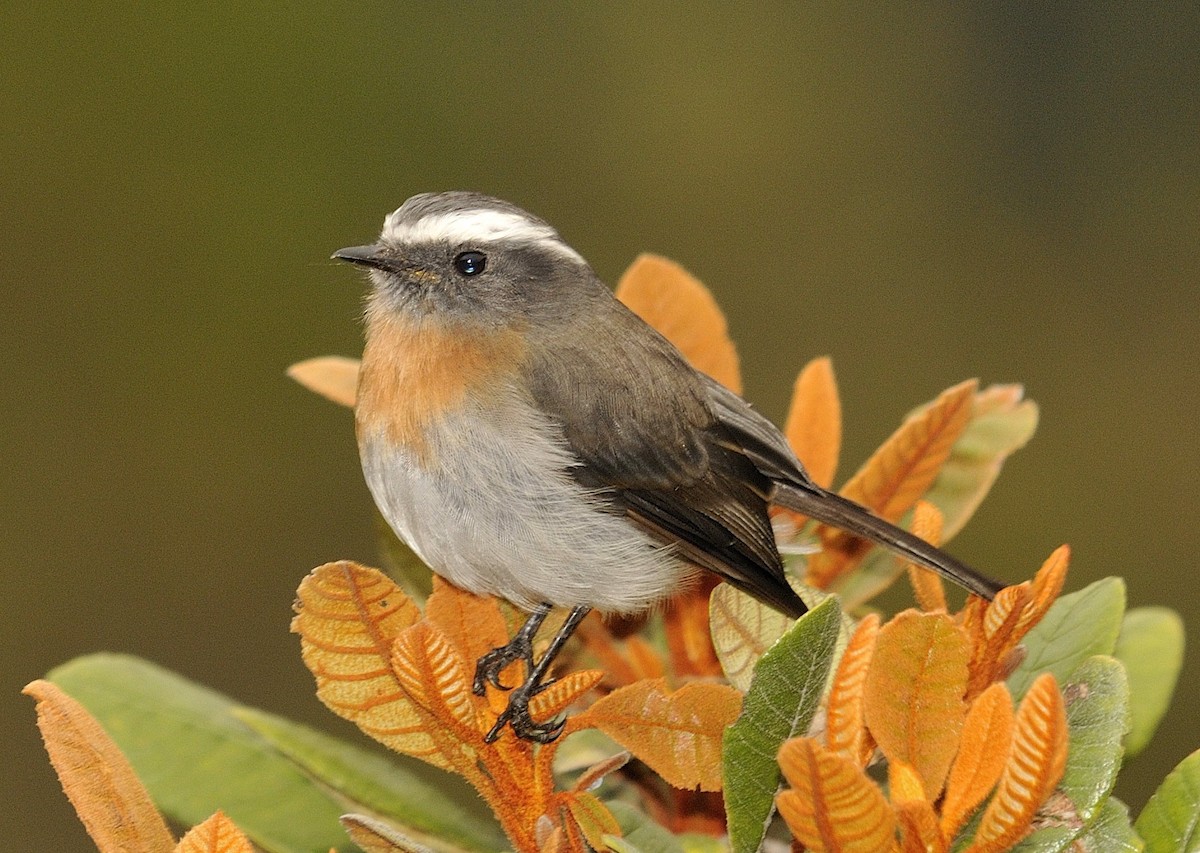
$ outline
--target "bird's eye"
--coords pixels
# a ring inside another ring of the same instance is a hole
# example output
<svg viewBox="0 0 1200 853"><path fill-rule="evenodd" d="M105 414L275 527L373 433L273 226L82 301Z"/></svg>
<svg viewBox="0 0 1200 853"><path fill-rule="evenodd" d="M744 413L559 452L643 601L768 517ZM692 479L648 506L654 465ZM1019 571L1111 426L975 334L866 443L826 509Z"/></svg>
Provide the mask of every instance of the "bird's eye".
<svg viewBox="0 0 1200 853"><path fill-rule="evenodd" d="M484 253L477 251L467 251L458 254L454 260L454 265L457 271L465 276L474 276L484 271L487 261L487 257Z"/></svg>

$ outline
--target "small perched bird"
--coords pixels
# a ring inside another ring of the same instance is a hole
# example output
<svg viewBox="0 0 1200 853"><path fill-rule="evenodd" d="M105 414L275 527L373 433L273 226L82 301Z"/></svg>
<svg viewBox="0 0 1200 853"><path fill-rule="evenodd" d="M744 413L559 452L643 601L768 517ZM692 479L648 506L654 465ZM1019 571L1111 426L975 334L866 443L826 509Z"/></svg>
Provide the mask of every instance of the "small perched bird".
<svg viewBox="0 0 1200 853"><path fill-rule="evenodd" d="M387 217L380 238L372 245L340 249L332 257L368 268L372 287L364 311L366 339L356 404L356 432L366 481L382 513L398 535L439 575L465 590L504 598L532 614L511 642L480 658L472 687L481 696L509 663L523 659L528 674L486 738L493 741L508 723L519 737L548 743L564 723L531 719L528 702L546 684L551 660L590 610L624 614L644 611L678 591L698 566L793 618L807 609L786 578L767 509L773 503L878 543L989 599L1001 587L942 551L813 482L777 428L737 395L690 366L674 346L616 299L583 258L547 223L509 203L469 191L415 195ZM533 637L553 605L571 610L542 659L534 661Z"/></svg>

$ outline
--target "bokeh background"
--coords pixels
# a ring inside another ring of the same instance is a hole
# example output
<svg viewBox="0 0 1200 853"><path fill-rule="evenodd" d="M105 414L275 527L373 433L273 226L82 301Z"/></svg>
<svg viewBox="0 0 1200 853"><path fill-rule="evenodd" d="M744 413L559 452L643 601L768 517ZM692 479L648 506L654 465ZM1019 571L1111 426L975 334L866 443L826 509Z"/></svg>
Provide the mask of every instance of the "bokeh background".
<svg viewBox="0 0 1200 853"><path fill-rule="evenodd" d="M285 366L310 355L359 353L360 276L327 260L332 249L371 240L386 213L415 191L470 187L512 199L553 222L609 282L643 249L674 256L709 284L727 311L744 360L748 397L779 419L797 369L813 355L833 355L845 405L844 476L916 405L962 377L1024 382L1044 415L1036 440L1016 457L954 550L1005 578L1024 578L1062 541L1074 545L1073 588L1110 573L1126 576L1132 605L1168 603L1200 626L1196 588L1200 311L1200 10L1193 4L931 2L916 4L465 4L6 4L0 29L0 260L2 440L0 596L3 844L11 849L90 850L45 760L21 685L75 655L105 648L143 655L248 702L344 732L318 705L287 626L296 583L311 567L336 557L376 562L371 504L358 469L349 414L288 382ZM1194 720L1200 669L1192 656L1157 742L1128 768L1120 792L1137 811L1160 777L1200 743Z"/></svg>

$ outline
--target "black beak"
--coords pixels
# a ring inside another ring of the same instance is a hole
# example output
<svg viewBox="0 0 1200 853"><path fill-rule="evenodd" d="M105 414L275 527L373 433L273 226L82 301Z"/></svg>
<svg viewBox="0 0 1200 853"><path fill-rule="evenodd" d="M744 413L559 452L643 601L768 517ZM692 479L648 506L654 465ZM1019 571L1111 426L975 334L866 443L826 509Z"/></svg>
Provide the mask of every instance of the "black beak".
<svg viewBox="0 0 1200 853"><path fill-rule="evenodd" d="M332 259L342 260L354 264L387 271L395 271L395 264L394 260L386 256L380 246L376 245L348 247L340 249L333 253Z"/></svg>

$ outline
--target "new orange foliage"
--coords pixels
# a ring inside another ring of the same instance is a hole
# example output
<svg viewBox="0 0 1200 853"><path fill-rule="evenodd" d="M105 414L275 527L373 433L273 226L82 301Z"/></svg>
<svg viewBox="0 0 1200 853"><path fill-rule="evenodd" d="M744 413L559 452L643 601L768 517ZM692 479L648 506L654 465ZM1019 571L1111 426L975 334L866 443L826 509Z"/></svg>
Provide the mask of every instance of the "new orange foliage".
<svg viewBox="0 0 1200 853"><path fill-rule="evenodd" d="M969 645L966 635L946 614L923 614L910 610L900 614L880 630L864 686L864 716L869 729L889 761L911 764L922 779L927 799L934 800L940 792L956 750L966 708L963 702L968 676Z"/></svg>
<svg viewBox="0 0 1200 853"><path fill-rule="evenodd" d="M922 610L929 612L948 610L944 586L939 576L930 569L911 562L907 565L910 581L916 598ZM915 535L935 546L940 545L942 532L943 518L939 509L931 503L921 500L916 503L913 516L912 531Z"/></svg>
<svg viewBox="0 0 1200 853"><path fill-rule="evenodd" d="M949 388L928 406L908 418L841 489L841 494L869 508L886 520L897 521L933 483L956 442L970 421L978 382L970 380ZM825 550L809 560L808 579L814 585L824 589L856 564L868 549L868 545L853 535L822 525L818 529Z"/></svg>
<svg viewBox="0 0 1200 853"><path fill-rule="evenodd" d="M145 788L120 750L99 724L82 705L51 682L37 679L21 691L36 700L37 724L64 791L92 839L102 853L132 850L148 853L170 853L175 847L175 841Z"/></svg>
<svg viewBox="0 0 1200 853"><path fill-rule="evenodd" d="M1008 759L1013 723L1012 697L1003 683L995 683L983 692L972 704L966 716L958 751L951 769L941 810L941 830L946 838L952 838L975 809L992 790Z"/></svg>
<svg viewBox="0 0 1200 853"><path fill-rule="evenodd" d="M794 384L792 397L783 433L813 481L826 489L832 485L838 464L842 431L840 400L831 361L827 356L810 361L800 372Z"/></svg>
<svg viewBox="0 0 1200 853"><path fill-rule="evenodd" d="M548 818L570 850L580 850L589 830L575 826L576 815L595 812L591 803L579 808L574 801L591 796L579 791L555 792L551 764L558 742L538 747L519 739L507 728L492 745L483 740L504 700L495 696L475 697L470 688L475 660L464 655L504 640L504 620L495 601L470 595L444 583L436 584L424 617L393 582L381 573L350 562L338 562L316 568L300 585L293 630L300 634L304 660L317 679L318 695L334 712L356 723L364 732L392 748L463 776L488 802L518 851L538 850L538 826ZM603 673L574 672L535 698L538 711L554 714L592 687ZM608 830L614 825L593 814L592 821Z"/></svg>
<svg viewBox="0 0 1200 853"><path fill-rule="evenodd" d="M218 811L206 820L196 826L186 834L175 849L175 853L253 853L254 849L250 842L237 826L224 814Z"/></svg>
<svg viewBox="0 0 1200 853"><path fill-rule="evenodd" d="M779 752L779 765L791 788L777 795L777 804L795 839L813 853L880 853L894 848L895 815L880 790L857 765L840 755L829 751L811 738L798 738L786 742Z"/></svg>
<svg viewBox="0 0 1200 853"><path fill-rule="evenodd" d="M619 281L615 291L617 298L679 348L692 366L708 375L736 393L742 392L738 355L728 332L725 316L706 287L676 262L653 254L641 254L630 266Z"/></svg>
<svg viewBox="0 0 1200 853"><path fill-rule="evenodd" d="M1064 772L1067 753L1067 723L1063 697L1052 674L1044 673L1033 684L1021 704L1014 723L1011 754L1002 774L995 794L985 810L969 853L999 853L1006 850L1027 834L1036 811L1054 789Z"/></svg>
<svg viewBox="0 0 1200 853"><path fill-rule="evenodd" d="M826 741L829 749L840 754L861 766L865 766L876 744L865 726L863 707L863 688L874 652L880 621L878 614L869 614L859 622L838 664L827 702L826 728Z"/></svg>
<svg viewBox="0 0 1200 853"><path fill-rule="evenodd" d="M574 723L600 729L643 761L676 788L716 791L721 789L721 745L725 728L732 724L741 711L742 695L736 689L722 684L694 682L672 692L664 679L641 681L618 689L600 699L573 719Z"/></svg>

